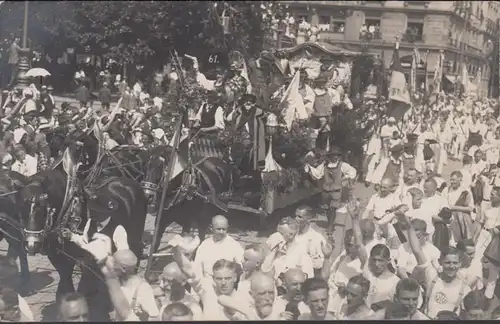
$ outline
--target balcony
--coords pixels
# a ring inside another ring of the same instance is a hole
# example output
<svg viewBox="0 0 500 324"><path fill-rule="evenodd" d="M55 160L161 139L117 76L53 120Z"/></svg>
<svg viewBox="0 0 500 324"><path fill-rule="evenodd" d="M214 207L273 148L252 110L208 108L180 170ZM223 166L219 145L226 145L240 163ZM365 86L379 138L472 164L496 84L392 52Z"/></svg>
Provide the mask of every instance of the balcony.
<svg viewBox="0 0 500 324"><path fill-rule="evenodd" d="M365 27L367 26L363 26L360 31L359 36L359 40L362 41L368 42L374 40L380 40L383 38L382 37L379 26L371 26L367 28Z"/></svg>

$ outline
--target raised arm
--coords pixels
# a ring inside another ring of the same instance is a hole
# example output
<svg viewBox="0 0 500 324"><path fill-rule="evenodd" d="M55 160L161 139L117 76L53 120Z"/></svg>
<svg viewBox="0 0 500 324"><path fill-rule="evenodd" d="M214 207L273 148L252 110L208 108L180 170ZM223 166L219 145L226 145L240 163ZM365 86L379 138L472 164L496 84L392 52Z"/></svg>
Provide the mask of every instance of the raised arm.
<svg viewBox="0 0 500 324"><path fill-rule="evenodd" d="M362 231L360 225L359 209L356 202L352 201L348 203L347 208L348 212L351 217L352 221L353 237L354 235L355 244L358 251L360 262L361 260L361 267L362 269L368 260L368 254L365 247L363 239Z"/></svg>
<svg viewBox="0 0 500 324"><path fill-rule="evenodd" d="M406 214L399 214L398 216L401 223L407 227L408 237L408 241L412 251L417 261L417 265L425 265L427 261L426 257L422 250L421 245L414 229L411 222Z"/></svg>

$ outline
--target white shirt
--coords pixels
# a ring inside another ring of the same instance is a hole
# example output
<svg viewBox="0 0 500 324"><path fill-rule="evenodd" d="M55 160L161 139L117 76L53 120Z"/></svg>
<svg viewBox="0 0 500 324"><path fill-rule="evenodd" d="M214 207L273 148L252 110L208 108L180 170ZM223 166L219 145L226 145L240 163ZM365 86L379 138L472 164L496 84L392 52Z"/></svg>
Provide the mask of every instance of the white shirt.
<svg viewBox="0 0 500 324"><path fill-rule="evenodd" d="M132 311L137 315L143 312L147 313L150 318L154 318L160 316L159 310L157 306L152 287L148 283L142 279L130 287L128 286L121 286L121 289L125 297L131 306L134 295L136 296L135 307Z"/></svg>
<svg viewBox="0 0 500 324"><path fill-rule="evenodd" d="M309 257L310 255L313 265L314 269L321 269L323 265L324 255L321 248L322 244L326 244L326 240L324 236L310 226L309 227L306 232L302 234L297 234L295 238L296 242L299 242L299 244L303 244L307 246Z"/></svg>
<svg viewBox="0 0 500 324"><path fill-rule="evenodd" d="M199 72L197 74L197 80L198 84L206 90L211 91L211 90L215 90L215 86L216 80L208 80L205 75Z"/></svg>
<svg viewBox="0 0 500 324"><path fill-rule="evenodd" d="M416 266L418 265L416 258L414 255L408 242L404 242L399 248L397 254L397 263L398 267L403 268L406 272L411 274ZM423 252L426 257L430 262L437 261L440 257L441 253L439 249L429 242L425 242L421 247Z"/></svg>
<svg viewBox="0 0 500 324"><path fill-rule="evenodd" d="M323 163L315 167L314 167L308 164L306 164L305 168L306 172L309 172L311 176L312 177L317 180L323 178L324 174L325 163ZM337 162L340 163L340 168L343 175L347 178L351 179L355 179L357 175L357 173L356 169L347 163L345 162ZM330 163L328 165L329 168L333 168L336 167L336 164Z"/></svg>
<svg viewBox="0 0 500 324"><path fill-rule="evenodd" d="M370 289L367 297L365 301L367 306L371 307L372 304L380 302L387 300L393 300L394 295L397 283L399 282L399 278L394 274L387 270L381 275L377 277L370 271L367 263L364 267L362 272L364 277L370 281Z"/></svg>
<svg viewBox="0 0 500 324"><path fill-rule="evenodd" d="M199 245L193 267L196 274L202 278L213 275L213 266L218 260L223 259L241 264L243 259L244 250L240 243L227 234L221 241L215 242L212 237L207 238Z"/></svg>
<svg viewBox="0 0 500 324"><path fill-rule="evenodd" d="M461 304L463 299L470 290L467 284L459 277L449 283L445 282L438 277L438 273L434 267L428 261L426 264L415 268L416 271L418 269L421 274L422 273L425 284L426 291L430 296L425 314L431 318L435 318L438 313L445 310L452 311L458 306L457 314L459 313Z"/></svg>
<svg viewBox="0 0 500 324"><path fill-rule="evenodd" d="M26 154L25 157L24 161L20 162L21 161L17 160L12 164L11 169L11 170L19 173L25 175L23 176L29 177L36 174L37 172L37 158L33 157L30 155Z"/></svg>
<svg viewBox="0 0 500 324"><path fill-rule="evenodd" d="M365 209L363 216L363 218L368 218L371 211L375 219L379 220L385 215L387 210L393 209L401 204L401 202L397 196L397 195L393 193L381 198L379 194L374 194L370 199Z"/></svg>
<svg viewBox="0 0 500 324"><path fill-rule="evenodd" d="M427 232L432 234L434 231L434 226L432 221L432 217L438 215L442 208L447 207L447 203L446 199L442 196L437 193L433 196L424 198L422 202L421 208L416 211L417 212L412 213L412 217L415 218L420 219L425 221L427 225Z"/></svg>
<svg viewBox="0 0 500 324"><path fill-rule="evenodd" d="M263 269L264 272L274 271L273 274L276 279L280 274L285 272L290 269L299 268L311 279L314 275L314 270L312 261L309 255L307 245L302 244L297 241L295 241L286 248L286 252L284 254L279 252L275 260L273 261L271 269ZM283 242L279 244L285 244Z"/></svg>

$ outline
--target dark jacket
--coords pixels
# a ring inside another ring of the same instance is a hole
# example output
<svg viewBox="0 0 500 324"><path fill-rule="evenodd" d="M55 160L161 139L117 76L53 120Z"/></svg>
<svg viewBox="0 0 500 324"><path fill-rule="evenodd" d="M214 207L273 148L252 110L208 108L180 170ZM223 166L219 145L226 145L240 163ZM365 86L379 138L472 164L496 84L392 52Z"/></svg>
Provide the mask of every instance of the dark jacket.
<svg viewBox="0 0 500 324"><path fill-rule="evenodd" d="M80 86L77 90L76 95L76 99L80 102L88 103L90 97L90 93L87 87L85 86Z"/></svg>
<svg viewBox="0 0 500 324"><path fill-rule="evenodd" d="M110 104L111 100L111 90L106 86L104 86L100 89L99 94L99 99L102 104Z"/></svg>

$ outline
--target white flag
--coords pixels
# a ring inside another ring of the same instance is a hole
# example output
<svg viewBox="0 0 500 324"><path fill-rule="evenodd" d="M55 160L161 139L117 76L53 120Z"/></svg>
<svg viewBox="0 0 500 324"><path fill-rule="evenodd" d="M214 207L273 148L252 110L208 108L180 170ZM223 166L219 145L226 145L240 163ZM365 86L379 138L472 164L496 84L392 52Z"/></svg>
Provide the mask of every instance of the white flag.
<svg viewBox="0 0 500 324"><path fill-rule="evenodd" d="M309 118L308 114L303 101L302 97L299 92L300 72L296 71L294 76L290 84L284 94L280 102L281 114L284 118L287 127L290 131L293 121L297 118L300 120L304 120Z"/></svg>

